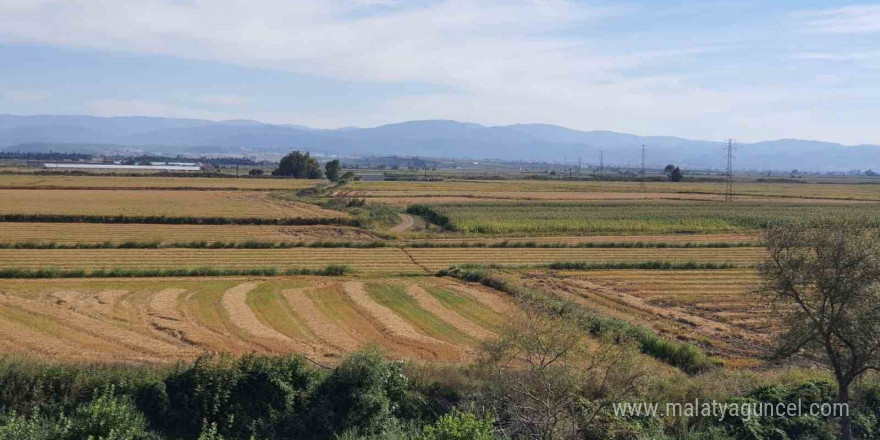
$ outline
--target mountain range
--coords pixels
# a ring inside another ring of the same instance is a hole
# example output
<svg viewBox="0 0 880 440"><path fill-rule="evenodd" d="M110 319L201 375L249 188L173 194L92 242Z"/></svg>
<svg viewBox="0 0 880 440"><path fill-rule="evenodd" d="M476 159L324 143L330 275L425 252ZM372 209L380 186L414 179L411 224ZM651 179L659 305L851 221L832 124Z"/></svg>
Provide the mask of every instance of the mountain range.
<svg viewBox="0 0 880 440"><path fill-rule="evenodd" d="M522 124L498 126L443 120L412 121L367 128L315 129L298 125L269 124L248 120L211 121L207 120L151 117L112 117L43 115L29 116L0 115L0 150L9 151L40 148L40 146L65 144L67 149L82 152L135 150L162 154L259 153L285 153L294 149L341 155L384 155L541 161L557 161L597 163L602 153L606 165L635 165L639 163L641 145L646 145L648 165L653 166L670 163L693 168L722 168L724 164L723 143L664 136L640 136L609 131L580 131L548 124ZM806 140L786 139L737 145L736 168L759 170L804 170L827 171L858 169L880 169L880 145L845 146L840 144Z"/></svg>

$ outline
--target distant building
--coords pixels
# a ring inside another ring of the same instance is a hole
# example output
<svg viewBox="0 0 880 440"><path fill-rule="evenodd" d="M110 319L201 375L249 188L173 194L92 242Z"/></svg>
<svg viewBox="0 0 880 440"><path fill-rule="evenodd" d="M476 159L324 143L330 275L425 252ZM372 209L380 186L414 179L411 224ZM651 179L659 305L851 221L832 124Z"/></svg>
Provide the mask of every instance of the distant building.
<svg viewBox="0 0 880 440"><path fill-rule="evenodd" d="M83 163L44 163L41 168L49 169L92 170L142 170L165 171L201 171L202 167L195 165L190 166L172 165L152 166L154 165L131 165L109 164Z"/></svg>
<svg viewBox="0 0 880 440"><path fill-rule="evenodd" d="M358 178L359 176L361 181L383 181L386 179L385 178L384 174L360 174L359 173Z"/></svg>

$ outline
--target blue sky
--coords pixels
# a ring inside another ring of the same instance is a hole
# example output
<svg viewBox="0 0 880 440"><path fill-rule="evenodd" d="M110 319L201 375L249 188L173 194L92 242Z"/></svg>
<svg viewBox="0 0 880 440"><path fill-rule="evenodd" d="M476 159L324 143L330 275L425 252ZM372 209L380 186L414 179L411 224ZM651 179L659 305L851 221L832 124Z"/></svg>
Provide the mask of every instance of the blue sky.
<svg viewBox="0 0 880 440"><path fill-rule="evenodd" d="M0 0L0 114L49 114L140 115L215 119L252 119L317 127L370 126L415 119L452 119L493 125L530 122L551 123L584 130L603 129L646 135L667 135L714 140L732 137L745 142L783 138L807 138L854 144L880 142L880 3L853 1L722 1L414 0L152 0Z"/></svg>

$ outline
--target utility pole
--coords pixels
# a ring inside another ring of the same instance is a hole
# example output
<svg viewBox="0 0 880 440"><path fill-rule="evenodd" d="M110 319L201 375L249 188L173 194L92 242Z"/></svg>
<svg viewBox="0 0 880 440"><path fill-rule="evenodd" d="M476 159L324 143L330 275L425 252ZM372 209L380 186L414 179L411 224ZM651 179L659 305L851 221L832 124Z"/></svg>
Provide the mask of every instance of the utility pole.
<svg viewBox="0 0 880 440"><path fill-rule="evenodd" d="M646 189L646 170L645 165L646 155L645 146L646 145L642 144L641 149L641 167L640 171L641 177L641 188L644 192Z"/></svg>
<svg viewBox="0 0 880 440"><path fill-rule="evenodd" d="M735 147L732 139L728 139L727 144L724 149L726 154L727 167L726 172L726 182L725 187L724 200L729 202L733 200L733 164Z"/></svg>
<svg viewBox="0 0 880 440"><path fill-rule="evenodd" d="M600 150L600 176L603 176L604 178L604 150Z"/></svg>

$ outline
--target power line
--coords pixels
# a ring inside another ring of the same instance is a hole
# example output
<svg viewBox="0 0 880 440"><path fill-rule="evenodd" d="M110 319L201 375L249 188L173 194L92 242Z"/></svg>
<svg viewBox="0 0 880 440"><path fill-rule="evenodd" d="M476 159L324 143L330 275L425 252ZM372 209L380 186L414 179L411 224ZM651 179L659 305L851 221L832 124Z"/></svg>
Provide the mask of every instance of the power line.
<svg viewBox="0 0 880 440"><path fill-rule="evenodd" d="M725 189L724 198L725 201L733 201L734 197L733 188L733 164L735 147L732 139L728 139L727 145L724 148L726 155L727 164Z"/></svg>
<svg viewBox="0 0 880 440"><path fill-rule="evenodd" d="M642 144L641 149L641 167L640 171L641 179L641 188L643 191L646 190L646 172L645 163L646 155L645 146L646 145Z"/></svg>

